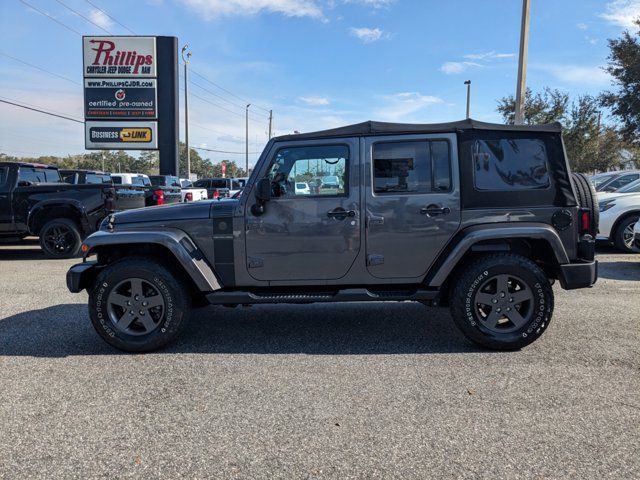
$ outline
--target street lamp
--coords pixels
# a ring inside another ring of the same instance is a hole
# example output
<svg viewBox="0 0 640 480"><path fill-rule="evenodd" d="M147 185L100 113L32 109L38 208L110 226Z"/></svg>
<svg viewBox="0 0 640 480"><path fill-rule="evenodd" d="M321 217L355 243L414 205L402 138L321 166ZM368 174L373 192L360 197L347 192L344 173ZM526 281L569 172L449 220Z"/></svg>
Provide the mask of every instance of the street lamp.
<svg viewBox="0 0 640 480"><path fill-rule="evenodd" d="M530 0L523 0L522 11L520 45L519 53L518 74L515 104L515 124L524 124L524 107L526 91L526 74L528 51L529 23L530 11Z"/></svg>
<svg viewBox="0 0 640 480"><path fill-rule="evenodd" d="M188 64L192 53L187 51L189 45L184 45L181 50L181 54L184 64L184 72L185 94L185 137L186 159L186 175L188 180L190 180L190 152L189 143L188 110Z"/></svg>
<svg viewBox="0 0 640 480"><path fill-rule="evenodd" d="M470 106L471 86L471 80L467 80L463 83L467 86L466 108L466 118L469 119L470 117Z"/></svg>

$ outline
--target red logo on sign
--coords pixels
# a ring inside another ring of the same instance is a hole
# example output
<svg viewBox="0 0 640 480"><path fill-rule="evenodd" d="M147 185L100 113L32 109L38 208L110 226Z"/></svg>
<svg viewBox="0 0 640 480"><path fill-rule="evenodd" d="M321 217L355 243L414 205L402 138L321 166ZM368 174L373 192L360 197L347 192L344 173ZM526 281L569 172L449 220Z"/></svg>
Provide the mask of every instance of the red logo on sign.
<svg viewBox="0 0 640 480"><path fill-rule="evenodd" d="M90 44L97 44L93 49L96 53L92 65L109 66L115 65L118 66L133 66L133 73L137 74L141 66L146 65L153 65L153 55L139 55L136 51L116 50L115 42L107 40L90 40Z"/></svg>
<svg viewBox="0 0 640 480"><path fill-rule="evenodd" d="M115 92L115 96L116 100L124 100L126 95L124 90L122 89L120 89Z"/></svg>

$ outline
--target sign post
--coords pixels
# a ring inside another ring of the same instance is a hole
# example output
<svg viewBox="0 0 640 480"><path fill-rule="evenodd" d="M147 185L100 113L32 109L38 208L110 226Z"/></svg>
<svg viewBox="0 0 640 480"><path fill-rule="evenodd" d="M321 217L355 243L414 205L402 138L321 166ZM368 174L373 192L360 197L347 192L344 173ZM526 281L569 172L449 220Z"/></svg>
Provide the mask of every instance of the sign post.
<svg viewBox="0 0 640 480"><path fill-rule="evenodd" d="M177 37L127 36L83 36L84 107L85 115L85 149L136 150L159 149L161 175L178 175L178 92Z"/></svg>

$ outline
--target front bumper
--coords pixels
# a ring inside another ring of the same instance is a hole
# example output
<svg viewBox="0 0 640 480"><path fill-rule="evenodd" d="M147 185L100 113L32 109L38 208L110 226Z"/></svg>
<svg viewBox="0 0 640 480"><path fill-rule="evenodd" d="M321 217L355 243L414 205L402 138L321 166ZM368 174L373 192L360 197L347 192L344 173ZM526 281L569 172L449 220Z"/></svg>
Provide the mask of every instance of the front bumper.
<svg viewBox="0 0 640 480"><path fill-rule="evenodd" d="M73 265L67 273L66 278L67 288L73 293L78 293L86 288L90 288L93 284L100 268L96 261L89 261Z"/></svg>
<svg viewBox="0 0 640 480"><path fill-rule="evenodd" d="M562 288L567 290L590 287L596 283L598 274L598 262L595 260L585 262L565 264L559 266L559 280Z"/></svg>

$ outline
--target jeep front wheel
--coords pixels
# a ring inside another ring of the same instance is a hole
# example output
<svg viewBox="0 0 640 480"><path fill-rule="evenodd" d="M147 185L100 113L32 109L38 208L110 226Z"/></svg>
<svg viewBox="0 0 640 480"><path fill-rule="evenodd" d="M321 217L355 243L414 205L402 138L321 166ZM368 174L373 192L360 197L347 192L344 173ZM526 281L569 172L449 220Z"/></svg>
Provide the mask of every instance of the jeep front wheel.
<svg viewBox="0 0 640 480"><path fill-rule="evenodd" d="M143 258L124 258L106 267L98 276L89 296L89 312L92 323L97 332L107 343L121 350L132 352L143 352L157 349L167 344L177 336L183 325L190 308L190 298L188 292L169 270L156 261Z"/></svg>
<svg viewBox="0 0 640 480"><path fill-rule="evenodd" d="M527 258L513 254L495 254L481 257L465 267L456 280L450 299L451 313L455 324L468 339L483 347L500 350L513 350L521 348L531 343L541 336L551 320L554 299L551 284L540 267Z"/></svg>

